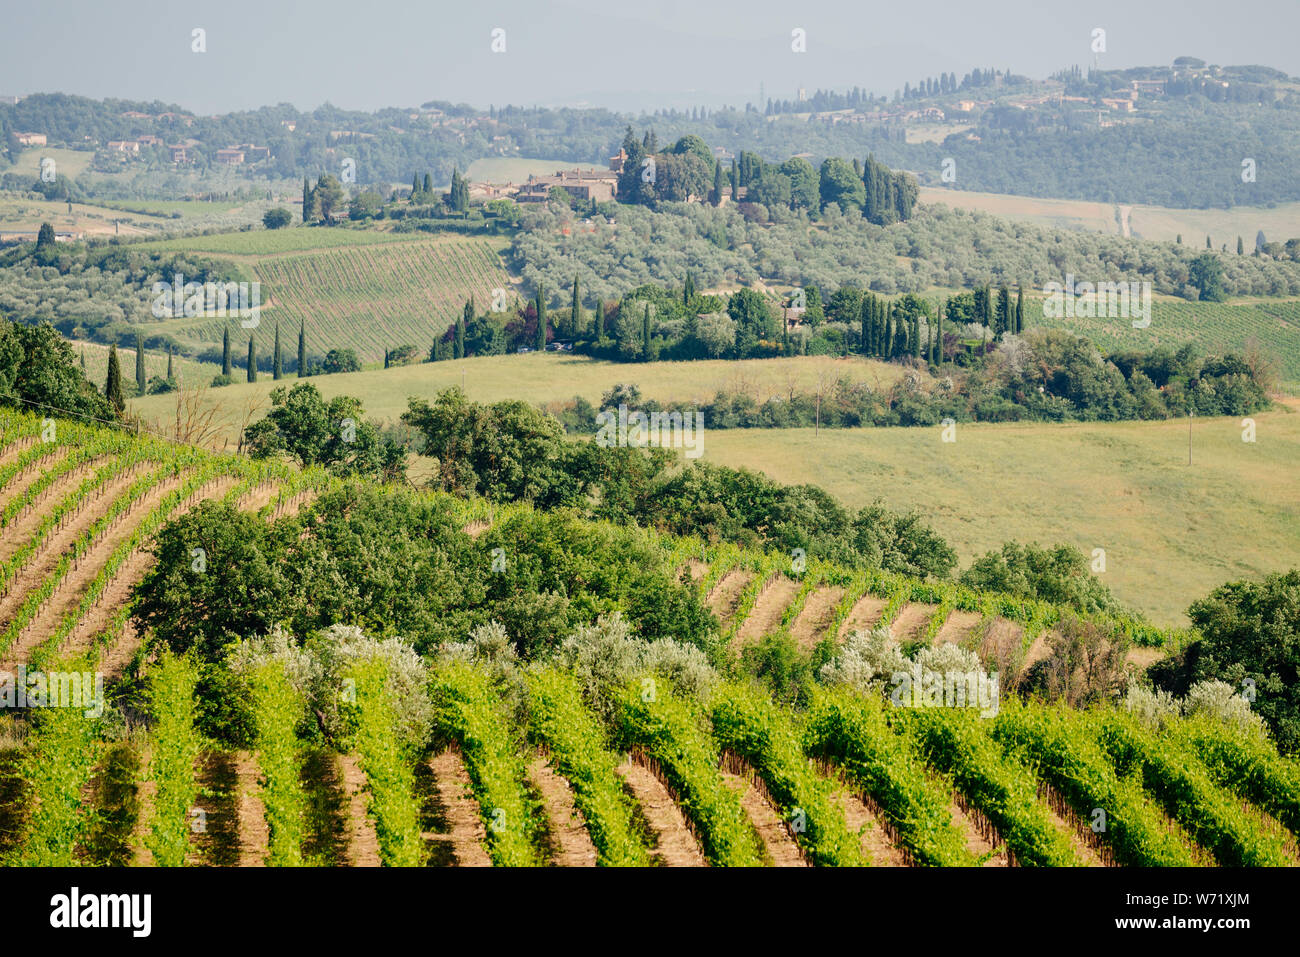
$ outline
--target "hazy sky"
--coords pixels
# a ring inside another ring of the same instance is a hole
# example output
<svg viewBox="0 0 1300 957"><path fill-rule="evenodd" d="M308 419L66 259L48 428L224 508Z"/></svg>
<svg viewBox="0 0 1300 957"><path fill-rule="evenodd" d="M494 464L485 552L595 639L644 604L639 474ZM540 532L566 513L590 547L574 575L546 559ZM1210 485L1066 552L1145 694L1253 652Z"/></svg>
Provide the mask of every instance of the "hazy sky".
<svg viewBox="0 0 1300 957"><path fill-rule="evenodd" d="M1091 0L1000 0L993 2L822 0L480 0L452 3L411 0L202 0L36 0L11 3L0 17L0 95L51 91L173 102L203 114L285 102L309 110L327 101L341 107L411 106L434 99L490 104L591 104L623 109L758 102L761 82L767 96L793 98L798 88L861 86L882 94L926 76L992 66L1040 78L1064 66L1090 63L1093 28L1107 31L1103 67L1166 63L1184 53L1222 64L1261 63L1300 75L1300 0ZM791 30L806 30L806 53L791 52ZM206 53L191 52L192 29L206 30ZM505 53L490 51L493 28L505 30Z"/></svg>

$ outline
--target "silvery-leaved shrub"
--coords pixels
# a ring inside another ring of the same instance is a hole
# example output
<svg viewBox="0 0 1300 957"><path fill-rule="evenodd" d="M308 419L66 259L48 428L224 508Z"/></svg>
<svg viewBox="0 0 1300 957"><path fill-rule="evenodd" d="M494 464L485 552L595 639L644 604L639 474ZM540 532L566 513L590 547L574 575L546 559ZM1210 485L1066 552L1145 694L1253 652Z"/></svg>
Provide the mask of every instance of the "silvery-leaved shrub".
<svg viewBox="0 0 1300 957"><path fill-rule="evenodd" d="M1172 694L1166 691L1149 689L1131 679L1123 703L1125 708L1142 724L1151 728L1161 728L1167 720L1180 714L1182 705Z"/></svg>
<svg viewBox="0 0 1300 957"><path fill-rule="evenodd" d="M489 664L503 669L517 665L518 655L514 645L505 627L500 622L494 621L474 628L471 632L468 641L448 643L439 648L439 657L448 660L462 660L476 664Z"/></svg>
<svg viewBox="0 0 1300 957"><path fill-rule="evenodd" d="M379 639L366 635L359 627L335 624L301 643L277 625L269 634L237 643L226 660L234 672L247 675L263 662L276 661L284 668L290 684L303 695L318 717L325 732L333 741L344 744L352 732L348 710L353 694L347 674L355 663L378 656L387 665L388 687L397 714L398 742L403 749L418 750L429 738L432 722L432 710L427 691L427 674L423 661L411 646L397 638Z"/></svg>
<svg viewBox="0 0 1300 957"><path fill-rule="evenodd" d="M634 678L653 672L665 677L683 694L706 693L716 681L716 677L704 654L699 649L666 639L648 643L634 636L630 626L618 611L611 615L600 617L594 625L581 625L556 648L553 660L556 665L573 673L594 708L607 716L613 712L616 695Z"/></svg>
<svg viewBox="0 0 1300 957"><path fill-rule="evenodd" d="M491 674L503 696L508 698L506 704L519 723L526 723L527 690L515 644L501 622L493 621L473 628L467 641L447 643L438 648L436 662L443 663L458 661L486 668Z"/></svg>
<svg viewBox="0 0 1300 957"><path fill-rule="evenodd" d="M641 664L642 670L653 672L667 678L679 694L705 703L718 680L717 673L709 662L707 655L700 648L669 639L659 639L644 645Z"/></svg>
<svg viewBox="0 0 1300 957"><path fill-rule="evenodd" d="M881 626L869 631L859 630L851 633L832 659L821 667L817 675L822 684L844 687L859 693L881 692L894 673L910 671L911 664L894 645L888 626Z"/></svg>
<svg viewBox="0 0 1300 957"><path fill-rule="evenodd" d="M970 674L984 672L983 663L975 652L963 649L953 643L944 643L936 646L926 646L916 653L915 660L923 672Z"/></svg>
<svg viewBox="0 0 1300 957"><path fill-rule="evenodd" d="M290 685L305 696L309 696L312 689L318 682L320 664L297 640L293 635L277 623L268 634L240 641L233 646L227 655L227 664L234 673L247 676L263 664L274 662L282 666Z"/></svg>
<svg viewBox="0 0 1300 957"><path fill-rule="evenodd" d="M1187 716L1209 715L1231 725L1247 730L1263 731L1264 721L1251 710L1250 702L1231 685L1217 680L1199 681L1192 685L1183 701L1183 711Z"/></svg>

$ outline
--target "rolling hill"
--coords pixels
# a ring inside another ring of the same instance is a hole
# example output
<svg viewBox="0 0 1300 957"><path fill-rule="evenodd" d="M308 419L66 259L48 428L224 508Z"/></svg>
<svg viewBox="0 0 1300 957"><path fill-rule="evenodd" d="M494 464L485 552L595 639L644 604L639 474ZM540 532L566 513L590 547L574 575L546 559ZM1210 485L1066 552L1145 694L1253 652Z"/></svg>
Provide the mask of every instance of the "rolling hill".
<svg viewBox="0 0 1300 957"><path fill-rule="evenodd" d="M113 682L138 670L149 687L153 719L147 732L115 738L80 708L51 708L45 720L0 727L0 854L8 863L116 865L397 865L934 866L1295 865L1297 859L1294 766L1262 739L1205 718L1167 718L1158 734L1122 708L1081 710L1018 701L1008 693L1047 651L1064 612L1048 604L816 562L795 569L787 556L658 536L659 557L720 621L717 668L774 638L791 642L799 656L836 652L849 633L873 629L896 648L964 649L1000 672L1002 694L972 707L887 706L879 696L828 685L796 708L747 683L719 676L700 693L667 672L595 690L555 662L437 656L426 663L433 743L409 753L393 746L399 692L371 666L358 665L352 703L360 728L346 751L298 737L295 696L284 671L263 667L249 680L255 734L246 749L219 748L200 732L203 691L194 661L165 653L148 661L128 616L130 586L151 565L150 538L163 523L206 500L224 501L305 535L295 516L311 514L326 491L348 488L335 479L60 421L52 437L36 417L0 411L0 506L5 527L3 666L26 662L58 672L94 666ZM392 489L459 524L456 547L486 550L530 510ZM1178 640L1138 622L1116 621L1142 643ZM524 695L527 711L512 709L503 695ZM1097 807L1106 809L1110 827L1092 828ZM226 545L212 544L211 562L227 561Z"/></svg>
<svg viewBox="0 0 1300 957"><path fill-rule="evenodd" d="M1300 458L1300 407L1290 401L1257 416L1257 443L1243 443L1241 422L1229 419L1196 420L1193 426L1194 466L1187 467L1188 421L1051 424L1034 422L961 425L957 443L941 444L938 428L835 429L708 430L704 438L704 460L761 471L782 482L818 484L849 505L859 507L879 497L896 509L919 508L958 552L962 565L1009 540L1074 543L1086 553L1105 547L1109 558L1105 579L1120 598L1164 624L1181 623L1188 604L1225 580L1286 567L1300 550L1295 508L1300 492L1291 463ZM637 383L646 398L682 403L709 399L722 388L764 398L848 375L887 387L902 373L900 366L866 360L816 358L664 363L609 363L571 355L537 354L448 361L311 379L324 396L360 396L370 417L396 422L412 395L430 399L441 389L461 385L476 402L518 398L541 406L582 396L594 404L617 383ZM231 443L249 397L264 397L277 383L264 379L209 392ZM176 410L173 397L157 396L131 402L132 409L164 429Z"/></svg>
<svg viewBox="0 0 1300 957"><path fill-rule="evenodd" d="M502 243L488 238L447 235L435 237L364 230L288 229L168 240L144 244L143 249L201 254L204 258L231 263L242 279L259 282L262 308L256 335L260 355L269 355L275 322L279 322L290 354L294 352L298 327L305 320L309 331L309 354L318 356L334 348L353 348L362 362L382 361L384 350L411 343L422 355L453 321L471 295L480 303L490 302L494 288L515 289L500 258ZM220 343L225 319L200 317L148 320L150 331L172 334L184 347L200 350ZM248 332L239 327L233 331L236 352L245 350Z"/></svg>

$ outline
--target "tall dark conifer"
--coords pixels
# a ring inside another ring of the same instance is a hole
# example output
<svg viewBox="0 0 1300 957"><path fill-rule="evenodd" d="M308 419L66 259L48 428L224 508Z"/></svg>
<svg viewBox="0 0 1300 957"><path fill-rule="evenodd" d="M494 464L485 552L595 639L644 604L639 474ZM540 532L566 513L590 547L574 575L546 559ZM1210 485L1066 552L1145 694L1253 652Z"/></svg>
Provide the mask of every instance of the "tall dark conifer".
<svg viewBox="0 0 1300 957"><path fill-rule="evenodd" d="M112 344L110 348L108 359L105 387L105 396L116 414L121 415L125 407L125 400L122 388L121 374L116 344Z"/></svg>
<svg viewBox="0 0 1300 957"><path fill-rule="evenodd" d="M570 325L571 335L576 337L582 334L583 328L583 321L579 278L575 275L572 290Z"/></svg>
<svg viewBox="0 0 1300 957"><path fill-rule="evenodd" d="M458 319L455 327L453 343L453 357L457 359L465 358L466 339L468 322L473 316L474 307L472 299L467 301L461 315Z"/></svg>
<svg viewBox="0 0 1300 957"><path fill-rule="evenodd" d="M253 335L250 331L247 359L247 381L252 383L257 381L256 349Z"/></svg>
<svg viewBox="0 0 1300 957"><path fill-rule="evenodd" d="M305 319L300 321L300 330L298 340L298 365L297 374L300 379L307 376L306 348L305 335Z"/></svg>
<svg viewBox="0 0 1300 957"><path fill-rule="evenodd" d="M546 306L543 288L539 285L535 304L537 324L535 343L536 351L544 352L546 347Z"/></svg>
<svg viewBox="0 0 1300 957"><path fill-rule="evenodd" d="M232 361L231 356L229 326L224 326L223 331L222 362L222 375L226 377L230 377L232 373Z"/></svg>
<svg viewBox="0 0 1300 957"><path fill-rule="evenodd" d="M143 338L141 334L137 333L136 339L135 358L135 374L137 389L137 394L142 396L146 394L147 379L145 365Z"/></svg>
<svg viewBox="0 0 1300 957"><path fill-rule="evenodd" d="M944 315L948 308L948 303L945 301L938 311L936 325L936 334L937 356L936 364L941 366L943 361L943 333Z"/></svg>
<svg viewBox="0 0 1300 957"><path fill-rule="evenodd" d="M275 330L275 334L273 352L273 380L280 380L283 376L282 357L279 324L277 319Z"/></svg>

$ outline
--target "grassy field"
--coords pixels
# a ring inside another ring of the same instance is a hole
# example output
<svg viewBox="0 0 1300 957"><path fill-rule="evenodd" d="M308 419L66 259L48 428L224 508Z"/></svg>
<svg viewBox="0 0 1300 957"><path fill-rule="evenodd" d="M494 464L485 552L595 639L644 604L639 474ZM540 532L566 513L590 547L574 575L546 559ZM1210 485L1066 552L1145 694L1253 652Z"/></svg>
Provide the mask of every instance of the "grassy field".
<svg viewBox="0 0 1300 957"><path fill-rule="evenodd" d="M159 230L160 224L167 221L87 204L73 203L70 212L67 202L31 199L17 193L0 192L0 232L11 231L37 232L42 224L48 222L57 231L78 231L90 236L144 236ZM125 220L119 224L114 220Z"/></svg>
<svg viewBox="0 0 1300 957"><path fill-rule="evenodd" d="M87 151L44 147L29 147L19 154L15 163L3 171L21 173L31 173L34 179L39 176L41 160L47 157L55 161L57 174L71 178L76 178L88 168L94 157L93 151Z"/></svg>
<svg viewBox="0 0 1300 957"><path fill-rule="evenodd" d="M561 169L595 169L603 167L588 163L577 163L560 159L545 159L502 157L493 157L472 161L466 174L471 182L483 182L499 184L525 182L530 175L544 176L551 175Z"/></svg>
<svg viewBox="0 0 1300 957"><path fill-rule="evenodd" d="M269 203L210 203L198 201L155 201L133 200L103 204L73 203L70 213L67 202L35 199L14 192L0 192L0 230L35 231L46 221L57 231L70 230L82 232L89 236L114 236L131 237L160 236L181 230L211 227L234 228L248 223L259 222Z"/></svg>
<svg viewBox="0 0 1300 957"><path fill-rule="evenodd" d="M922 203L945 204L952 208L977 210L1014 220L1025 221L1052 228L1079 229L1121 235L1121 217L1127 213L1131 237L1171 242L1181 235L1185 244L1203 247L1206 234L1211 236L1216 249L1225 243L1234 251L1237 236L1241 236L1249 249L1253 247L1257 231L1262 230L1271 242L1300 236L1300 203L1281 204L1273 207L1241 207L1207 210L1170 208L1138 205L1123 206L1107 203L1010 195L922 186L919 198Z"/></svg>
<svg viewBox="0 0 1300 957"><path fill-rule="evenodd" d="M1268 241L1279 241L1300 236L1300 203L1288 203L1269 208L1261 207L1241 207L1205 210L1134 206L1131 215L1132 234L1140 238L1170 241L1181 233L1185 244L1203 248L1206 235L1210 235L1217 249L1226 242L1230 250L1235 250L1237 236L1242 237L1248 249L1253 249L1257 231L1263 230Z"/></svg>
<svg viewBox="0 0 1300 957"><path fill-rule="evenodd" d="M138 248L163 252L200 252L213 256L249 257L266 256L294 252L305 252L351 246L414 241L418 236L365 229L333 228L287 228L279 230L256 230L160 240L144 243Z"/></svg>
<svg viewBox="0 0 1300 957"><path fill-rule="evenodd" d="M490 301L493 288L513 288L500 257L505 242L493 238L397 234L345 229L289 229L208 236L143 244L148 249L192 252L237 263L243 276L259 282L262 308L257 343L262 355L270 349L275 322L284 328L289 350L295 349L299 322L306 321L311 355L322 355L331 348L353 348L363 362L382 362L384 350L411 343L422 356L454 319L471 295L480 303ZM220 341L225 318L172 318L150 323L151 330L169 332L187 347L198 349ZM240 327L233 335L241 351L246 348L247 332Z"/></svg>
<svg viewBox="0 0 1300 957"><path fill-rule="evenodd" d="M406 410L409 396L432 398L440 389L462 385L471 399L484 402L519 397L538 404L560 403L580 395L595 403L617 383L637 384L645 398L686 402L712 399L719 390L742 391L764 398L793 389L802 391L816 388L819 376L826 384L845 374L887 387L902 375L902 367L870 360L817 357L790 359L721 360L689 362L616 363L554 353L460 359L312 378L311 382L327 397L344 394L362 397L369 416L393 422ZM250 395L265 396L276 384L264 374L257 383L242 382L211 392L211 401L222 403L228 428L234 428L235 413ZM133 402L131 408L151 420L164 420L171 407L163 396Z"/></svg>
<svg viewBox="0 0 1300 957"><path fill-rule="evenodd" d="M860 506L879 498L895 508L919 507L959 553L962 565L1007 540L1073 543L1090 556L1094 548L1106 549L1105 581L1119 597L1163 624L1180 624L1189 603L1225 581L1300 565L1300 471L1300 404L1257 415L1257 443L1244 443L1239 419L1197 419L1192 426L1193 466L1187 466L1189 421L1083 424L976 424L959 426L955 443L942 443L939 428L824 431L816 438L810 430L710 431L705 438L705 459L722 464L759 469L781 481L818 483L849 505Z"/></svg>
<svg viewBox="0 0 1300 957"><path fill-rule="evenodd" d="M967 131L973 128L973 124L967 123L928 123L908 124L905 129L906 142L910 144L927 142L942 143L948 136Z"/></svg>
<svg viewBox="0 0 1300 957"><path fill-rule="evenodd" d="M855 507L880 498L895 508L924 508L937 530L958 550L962 564L1009 539L1072 542L1090 554L1095 547L1107 550L1107 582L1122 599L1164 624L1181 624L1188 603L1224 581L1290 567L1300 562L1300 471L1300 404L1257 415L1258 442L1242 443L1239 420L1201 419L1193 424L1193 467L1187 467L1187 420L1149 423L961 425L956 443L941 443L939 429L789 430L712 430L704 438L706 461L761 470L782 482L815 482ZM362 397L368 416L395 421L411 396L432 397L439 389L463 383L470 397L482 402L515 397L543 405L581 395L593 401L617 382L638 383L648 399L702 400L725 387L767 396L794 387L806 389L848 371L889 384L899 368L863 360L804 359L622 365L551 354L471 359L313 379L324 395L348 394ZM228 438L248 397L266 395L276 385L265 376L257 384L242 383L209 393L209 400L220 404ZM131 402L134 410L163 425L175 407L165 395Z"/></svg>
<svg viewBox="0 0 1300 957"><path fill-rule="evenodd" d="M173 371L179 385L184 389L208 385L214 376L220 374L221 368L219 364L200 362L179 356L173 356ZM84 351L86 374L89 380L97 386L102 388L106 378L109 347L100 343L77 341L71 341L72 347L79 360ZM165 377L168 361L167 353L145 349L146 381L153 376ZM119 363L123 376L133 385L135 380L135 353L133 348L118 348ZM238 370L239 376L244 374L242 370Z"/></svg>
<svg viewBox="0 0 1300 957"><path fill-rule="evenodd" d="M1044 227L1064 229L1080 229L1118 234L1119 228L1114 205L1105 203L995 194L945 188L922 186L918 200L923 203L943 204L955 209L975 210L1015 220L1031 222Z"/></svg>

